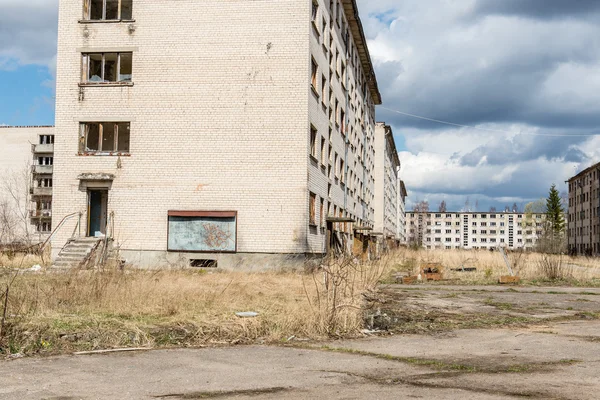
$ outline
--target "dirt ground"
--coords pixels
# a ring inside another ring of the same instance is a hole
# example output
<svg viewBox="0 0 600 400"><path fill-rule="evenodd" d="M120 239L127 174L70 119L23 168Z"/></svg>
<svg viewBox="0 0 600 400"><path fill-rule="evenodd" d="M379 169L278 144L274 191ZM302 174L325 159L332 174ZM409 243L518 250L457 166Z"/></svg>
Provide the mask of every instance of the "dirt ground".
<svg viewBox="0 0 600 400"><path fill-rule="evenodd" d="M475 286L390 285L370 300L369 319L372 329L361 339L312 343L295 338L280 346L245 346L222 348L160 350L99 355L26 358L0 361L0 399L189 399L212 398L259 399L362 399L366 398L393 399L599 399L600 388L600 289Z"/></svg>

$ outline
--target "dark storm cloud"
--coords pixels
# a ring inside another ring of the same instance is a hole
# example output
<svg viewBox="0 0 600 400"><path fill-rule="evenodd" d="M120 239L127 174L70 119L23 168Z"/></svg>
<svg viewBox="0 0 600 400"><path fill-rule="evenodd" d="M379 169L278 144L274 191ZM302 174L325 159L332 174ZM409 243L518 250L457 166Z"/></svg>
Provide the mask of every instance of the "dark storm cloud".
<svg viewBox="0 0 600 400"><path fill-rule="evenodd" d="M500 14L524 16L530 18L540 19L555 18L579 17L594 13L600 12L600 2L597 0L479 0L474 10L474 14Z"/></svg>
<svg viewBox="0 0 600 400"><path fill-rule="evenodd" d="M584 153L573 147L578 144L582 144L588 138L582 137L549 137L522 135L519 135L511 140L504 138L495 138L485 145L481 146L459 158L459 164L467 166L475 166L479 164L484 156L487 164L500 166L515 163L540 159L573 162L581 162L587 158Z"/></svg>

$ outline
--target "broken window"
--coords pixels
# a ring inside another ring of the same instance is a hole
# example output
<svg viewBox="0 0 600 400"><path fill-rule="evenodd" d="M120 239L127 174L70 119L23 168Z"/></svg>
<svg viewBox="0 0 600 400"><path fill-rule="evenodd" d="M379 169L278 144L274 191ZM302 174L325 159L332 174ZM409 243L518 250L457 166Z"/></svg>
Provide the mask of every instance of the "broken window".
<svg viewBox="0 0 600 400"><path fill-rule="evenodd" d="M128 82L132 82L132 53L91 53L87 54L82 54L82 81L86 83L107 83Z"/></svg>
<svg viewBox="0 0 600 400"><path fill-rule="evenodd" d="M53 144L54 142L54 135L40 135L39 138L39 144Z"/></svg>
<svg viewBox="0 0 600 400"><path fill-rule="evenodd" d="M316 225L316 196L314 193L310 193L309 208L309 224L312 225Z"/></svg>
<svg viewBox="0 0 600 400"><path fill-rule="evenodd" d="M129 153L130 141L130 123L126 123L102 122L104 123L91 122L91 123L81 123L80 142L80 154L109 153Z"/></svg>
<svg viewBox="0 0 600 400"><path fill-rule="evenodd" d="M317 80L318 66L316 62L313 57L313 59L311 59L311 84L313 89L316 94L317 92Z"/></svg>
<svg viewBox="0 0 600 400"><path fill-rule="evenodd" d="M93 20L132 20L132 6L133 0L85 0L84 5L84 19Z"/></svg>
<svg viewBox="0 0 600 400"><path fill-rule="evenodd" d="M311 125L310 134L310 155L316 159L317 155L316 141L317 139L317 129L312 126Z"/></svg>

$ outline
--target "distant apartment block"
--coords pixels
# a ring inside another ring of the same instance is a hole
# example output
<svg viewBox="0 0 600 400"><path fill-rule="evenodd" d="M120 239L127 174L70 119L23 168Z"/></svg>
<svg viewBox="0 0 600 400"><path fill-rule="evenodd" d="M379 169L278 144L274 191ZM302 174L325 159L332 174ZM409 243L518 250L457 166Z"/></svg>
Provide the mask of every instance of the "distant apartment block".
<svg viewBox="0 0 600 400"><path fill-rule="evenodd" d="M582 171L567 181L569 193L568 196L568 212L567 225L568 247L570 253L582 255L596 255L600 253L600 162Z"/></svg>
<svg viewBox="0 0 600 400"><path fill-rule="evenodd" d="M399 185L397 186L398 194L398 200L397 225L399 233L399 240L401 244L407 243L406 242L406 198L408 194L404 181L399 178Z"/></svg>
<svg viewBox="0 0 600 400"><path fill-rule="evenodd" d="M142 266L186 264L253 268L279 266L286 260L352 249L355 228L373 228L375 221L375 106L382 101L355 0L272 0L258 1L236 0L171 1L155 0L104 1L87 0L60 0L56 105L56 127L53 203L53 221L64 221L51 241L55 258L76 231L87 237L111 236L125 261Z"/></svg>
<svg viewBox="0 0 600 400"><path fill-rule="evenodd" d="M53 180L54 148L54 141L55 137L53 131L44 132L38 133L36 143L32 144L31 148L33 156L33 161L31 167L31 178L30 191L31 197L30 218L31 222L39 236L40 241L45 240L52 230L52 202Z"/></svg>
<svg viewBox="0 0 600 400"><path fill-rule="evenodd" d="M0 242L13 241L37 242L45 240L51 229L52 177L54 126L9 126L0 128L0 203L9 209L10 221L4 221L0 229Z"/></svg>
<svg viewBox="0 0 600 400"><path fill-rule="evenodd" d="M407 212L406 236L409 244L420 245L428 249L491 249L501 247L512 249L533 249L538 239L543 233L545 214L503 213L448 212L444 213L426 212Z"/></svg>
<svg viewBox="0 0 600 400"><path fill-rule="evenodd" d="M375 184L375 194L374 198L375 208L375 219L374 234L380 235L386 243L386 247L392 247L398 244L401 238L399 223L400 218L398 214L403 211L403 206L401 206L400 192L399 188L400 184L399 174L401 165L395 143L392 130L390 126L383 123L377 123L375 130L375 138L374 142L375 150L375 166L374 170Z"/></svg>

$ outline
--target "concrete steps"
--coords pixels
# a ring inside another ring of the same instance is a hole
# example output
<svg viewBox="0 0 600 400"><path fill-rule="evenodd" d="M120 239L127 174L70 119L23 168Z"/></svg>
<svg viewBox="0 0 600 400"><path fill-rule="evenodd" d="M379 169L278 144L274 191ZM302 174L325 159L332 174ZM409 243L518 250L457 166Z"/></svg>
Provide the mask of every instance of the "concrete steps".
<svg viewBox="0 0 600 400"><path fill-rule="evenodd" d="M64 268L76 268L82 265L87 259L91 252L95 249L101 238L87 238L80 238L67 243L60 252L53 264L53 268L63 269Z"/></svg>

